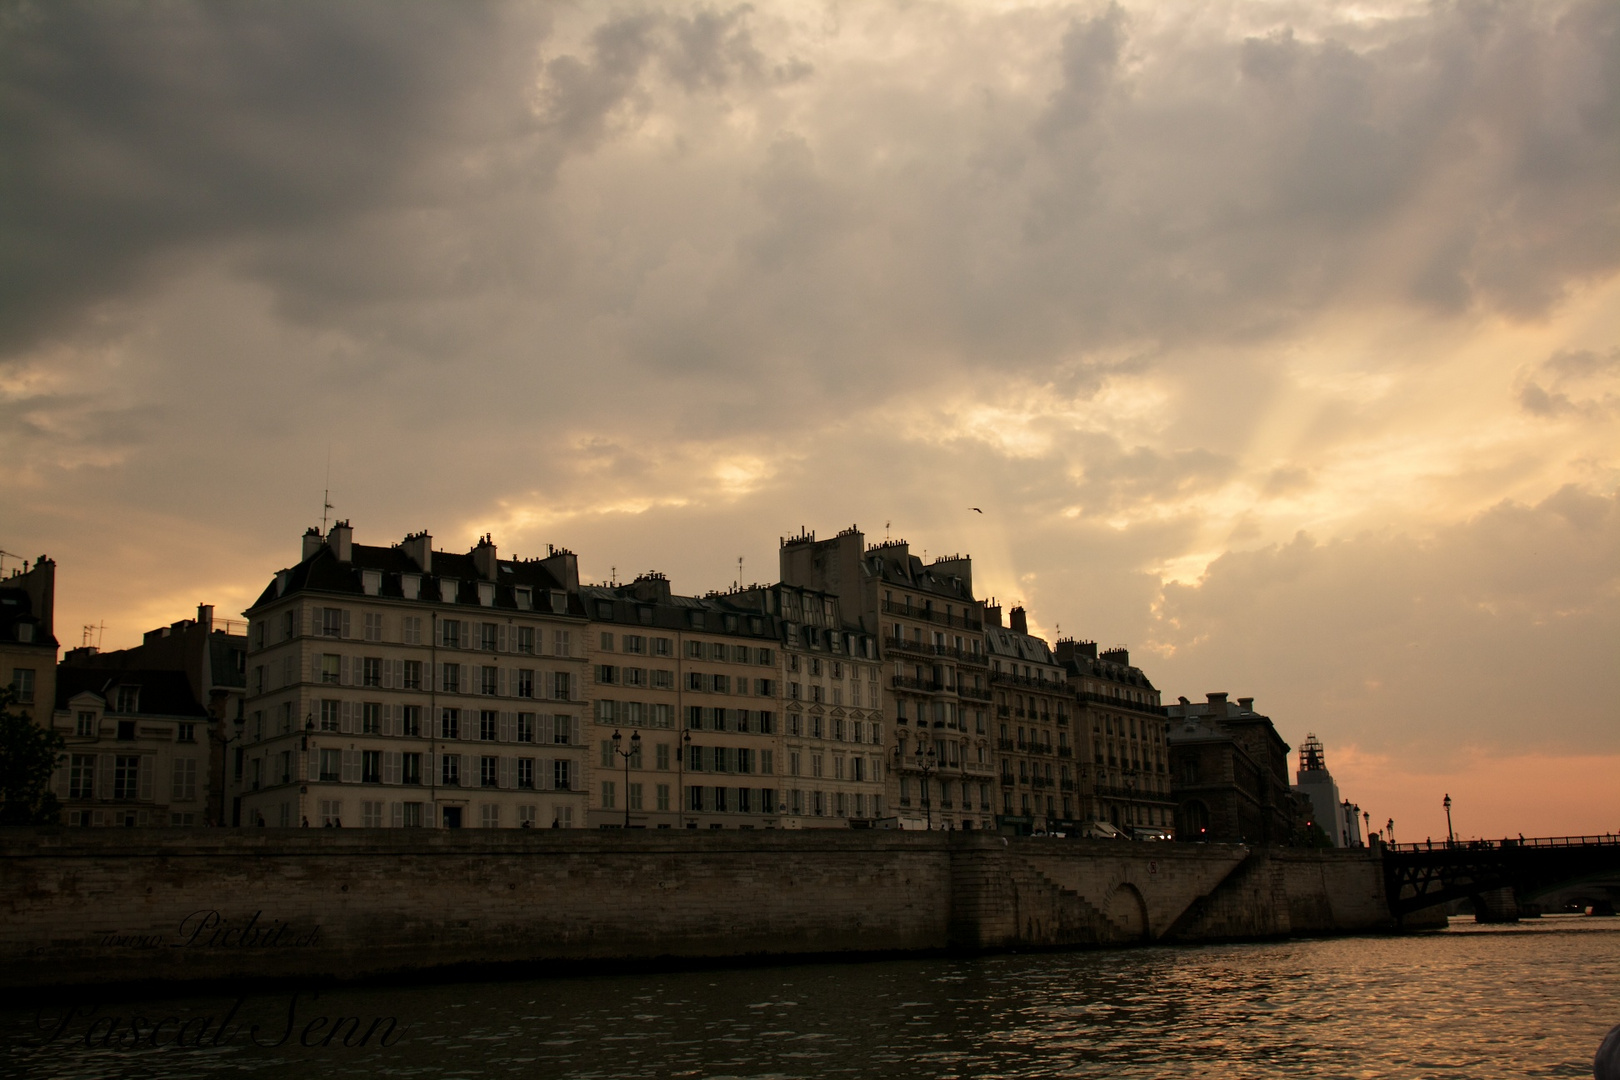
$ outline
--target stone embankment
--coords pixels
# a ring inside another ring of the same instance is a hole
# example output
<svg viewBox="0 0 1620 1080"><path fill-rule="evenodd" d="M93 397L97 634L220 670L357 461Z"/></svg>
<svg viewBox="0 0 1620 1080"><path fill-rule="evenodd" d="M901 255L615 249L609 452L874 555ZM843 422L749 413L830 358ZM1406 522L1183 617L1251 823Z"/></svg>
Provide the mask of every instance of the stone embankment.
<svg viewBox="0 0 1620 1080"><path fill-rule="evenodd" d="M8 829L0 833L0 987L17 988L154 980L353 978L490 966L536 975L598 962L645 962L1104 946L1393 931L1376 853L1002 837L980 833L850 831L734 832L283 830L209 831Z"/></svg>

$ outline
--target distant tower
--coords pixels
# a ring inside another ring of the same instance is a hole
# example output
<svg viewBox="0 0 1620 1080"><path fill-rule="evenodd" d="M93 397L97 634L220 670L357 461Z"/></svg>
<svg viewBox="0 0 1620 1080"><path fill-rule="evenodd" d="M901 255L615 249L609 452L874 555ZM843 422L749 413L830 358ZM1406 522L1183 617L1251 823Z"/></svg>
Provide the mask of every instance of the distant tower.
<svg viewBox="0 0 1620 1080"><path fill-rule="evenodd" d="M1349 847L1354 841L1346 833L1339 791L1326 766L1323 744L1315 734L1307 734L1299 752L1299 766L1293 790L1308 797L1312 808L1312 819L1336 847Z"/></svg>

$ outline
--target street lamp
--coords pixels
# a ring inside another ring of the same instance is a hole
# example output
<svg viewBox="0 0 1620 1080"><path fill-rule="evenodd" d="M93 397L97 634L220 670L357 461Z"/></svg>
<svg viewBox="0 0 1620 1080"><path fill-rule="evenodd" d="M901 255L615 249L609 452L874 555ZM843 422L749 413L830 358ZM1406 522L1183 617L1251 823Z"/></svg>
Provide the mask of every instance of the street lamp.
<svg viewBox="0 0 1620 1080"><path fill-rule="evenodd" d="M684 781L684 765L692 739L690 730L683 731L679 747L679 774L677 798L677 806L678 822L681 827L685 828L685 811L687 798L685 794Z"/></svg>
<svg viewBox="0 0 1620 1080"><path fill-rule="evenodd" d="M1364 827L1363 834L1365 843L1370 847L1370 812L1363 811Z"/></svg>
<svg viewBox="0 0 1620 1080"><path fill-rule="evenodd" d="M1395 846L1393 818L1391 818L1387 821L1386 828L1386 833L1389 845L1393 848Z"/></svg>
<svg viewBox="0 0 1620 1080"><path fill-rule="evenodd" d="M621 749L622 735L616 730L611 739L613 751L624 759L624 773L625 777L624 798L624 828L628 829L630 825L629 782L628 778L631 758L639 754L641 737L639 731L633 732L630 742L630 747L629 751Z"/></svg>
<svg viewBox="0 0 1620 1080"><path fill-rule="evenodd" d="M931 809L930 778L937 769L937 754L931 743L925 753L920 743L916 753L916 766L922 774L922 799L925 810L927 831L931 831Z"/></svg>
<svg viewBox="0 0 1620 1080"><path fill-rule="evenodd" d="M1454 845L1454 831L1452 826L1451 809L1452 802L1448 793L1444 795L1443 804L1446 814L1448 826L1447 847Z"/></svg>

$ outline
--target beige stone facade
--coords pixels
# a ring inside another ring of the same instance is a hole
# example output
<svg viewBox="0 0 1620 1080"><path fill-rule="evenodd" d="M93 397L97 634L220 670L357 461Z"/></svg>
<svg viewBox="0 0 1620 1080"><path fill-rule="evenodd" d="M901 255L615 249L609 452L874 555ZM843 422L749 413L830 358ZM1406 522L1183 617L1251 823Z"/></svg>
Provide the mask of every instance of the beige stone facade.
<svg viewBox="0 0 1620 1080"><path fill-rule="evenodd" d="M986 646L990 664L989 678L993 694L999 798L997 821L1002 830L1018 833L1068 831L1078 827L1077 813L1084 797L1071 717L1075 703L1065 672L1046 641L1028 633L1024 608L1012 608L1008 624L1003 626L999 606L987 608Z"/></svg>
<svg viewBox="0 0 1620 1080"><path fill-rule="evenodd" d="M298 566L280 572L249 611L248 697L233 774L241 825L482 828L581 827L585 820L585 623L573 553L556 550L543 559L502 561L488 536L466 554L435 552L425 532L387 548L355 545L347 523L338 523L325 538L310 530Z"/></svg>
<svg viewBox="0 0 1620 1080"><path fill-rule="evenodd" d="M55 683L58 643L54 633L54 603L55 563L46 556L41 556L24 570L15 570L0 582L0 685L10 686L17 694L19 711L43 725L50 724L56 698Z"/></svg>
<svg viewBox="0 0 1620 1080"><path fill-rule="evenodd" d="M1084 787L1081 812L1086 819L1107 822L1134 835L1174 836L1175 804L1171 794L1165 709L1160 705L1160 694L1140 669L1130 664L1128 651L1122 646L1098 652L1095 642L1059 640L1056 658L1064 665L1077 706L1077 733L1090 744L1081 750Z"/></svg>

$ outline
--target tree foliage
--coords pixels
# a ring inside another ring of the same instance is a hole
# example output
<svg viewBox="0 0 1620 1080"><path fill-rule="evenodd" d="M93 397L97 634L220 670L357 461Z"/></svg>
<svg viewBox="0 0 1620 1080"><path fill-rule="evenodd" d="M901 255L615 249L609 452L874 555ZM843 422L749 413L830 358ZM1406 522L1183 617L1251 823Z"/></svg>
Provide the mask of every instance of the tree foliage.
<svg viewBox="0 0 1620 1080"><path fill-rule="evenodd" d="M10 686L0 689L0 826L58 824L61 804L50 790L51 776L57 764L62 760L65 741L60 733L38 724L17 709L17 695Z"/></svg>

